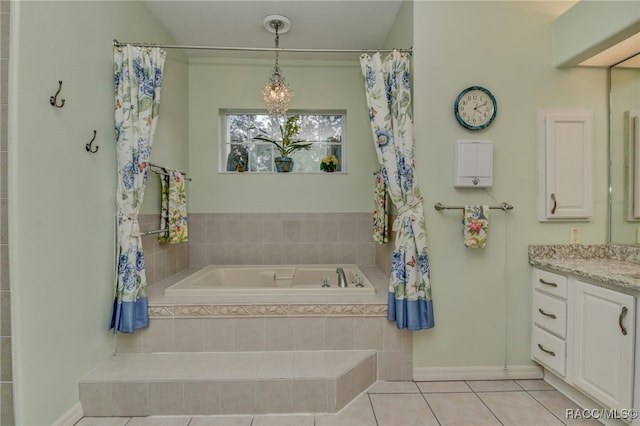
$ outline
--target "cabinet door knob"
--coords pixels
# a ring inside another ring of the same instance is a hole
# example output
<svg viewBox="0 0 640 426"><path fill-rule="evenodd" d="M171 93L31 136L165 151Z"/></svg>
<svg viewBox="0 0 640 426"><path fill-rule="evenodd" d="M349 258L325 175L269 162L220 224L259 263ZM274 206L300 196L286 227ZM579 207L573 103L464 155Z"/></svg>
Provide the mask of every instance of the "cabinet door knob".
<svg viewBox="0 0 640 426"><path fill-rule="evenodd" d="M541 283L548 286L552 287L556 287L558 286L557 284L553 282L549 282L544 280L540 278L539 281Z"/></svg>
<svg viewBox="0 0 640 426"><path fill-rule="evenodd" d="M555 352L545 349L542 345L538 343L537 345L539 348L541 350L546 353L551 355L552 356L556 356Z"/></svg>
<svg viewBox="0 0 640 426"><path fill-rule="evenodd" d="M557 206L557 202L556 197L554 193L553 192L550 196L552 201L553 201L553 206L551 210L551 214L555 214L555 213Z"/></svg>
<svg viewBox="0 0 640 426"><path fill-rule="evenodd" d="M540 314L544 315L545 316L549 317L553 319L555 319L557 318L555 314L553 314L547 313L540 308L538 310Z"/></svg>
<svg viewBox="0 0 640 426"><path fill-rule="evenodd" d="M623 306L621 312L619 316L619 326L621 331L623 335L627 335L627 330L625 326L623 325L623 321L628 311L628 308L625 306Z"/></svg>

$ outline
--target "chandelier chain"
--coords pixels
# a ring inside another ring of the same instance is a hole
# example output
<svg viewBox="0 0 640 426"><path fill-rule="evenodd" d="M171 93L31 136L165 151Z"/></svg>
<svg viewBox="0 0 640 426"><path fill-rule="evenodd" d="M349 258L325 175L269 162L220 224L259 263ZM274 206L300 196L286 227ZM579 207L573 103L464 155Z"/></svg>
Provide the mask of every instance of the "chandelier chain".
<svg viewBox="0 0 640 426"><path fill-rule="evenodd" d="M272 24L275 30L275 46L277 50L278 48L279 50L279 29L281 25L282 25L280 21L276 21ZM279 73L279 52L276 50L275 55L275 71Z"/></svg>
<svg viewBox="0 0 640 426"><path fill-rule="evenodd" d="M275 32L275 38L276 48L280 47L279 46L279 30L283 25L281 21L276 20L271 23L271 26L274 28Z"/></svg>

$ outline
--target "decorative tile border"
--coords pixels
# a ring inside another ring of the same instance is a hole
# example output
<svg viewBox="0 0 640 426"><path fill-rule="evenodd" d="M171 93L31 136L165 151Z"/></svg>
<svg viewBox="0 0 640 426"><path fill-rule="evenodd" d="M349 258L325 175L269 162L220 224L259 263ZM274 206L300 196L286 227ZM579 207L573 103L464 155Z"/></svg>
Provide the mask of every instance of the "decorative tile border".
<svg viewBox="0 0 640 426"><path fill-rule="evenodd" d="M235 304L195 305L154 305L149 307L149 318L239 318L262 317L317 317L332 316L375 317L387 315L387 304Z"/></svg>

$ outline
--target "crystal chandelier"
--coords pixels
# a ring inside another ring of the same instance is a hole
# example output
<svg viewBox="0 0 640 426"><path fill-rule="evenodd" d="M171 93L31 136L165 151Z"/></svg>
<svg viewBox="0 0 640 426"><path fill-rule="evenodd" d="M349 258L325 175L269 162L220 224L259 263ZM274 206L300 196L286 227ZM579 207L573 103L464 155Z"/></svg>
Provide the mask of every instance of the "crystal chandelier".
<svg viewBox="0 0 640 426"><path fill-rule="evenodd" d="M281 74L278 59L278 49L275 52L275 65L273 69L273 73L267 83L262 90L262 96L269 114L274 116L285 115L294 94L292 90ZM272 15L265 18L263 22L266 29L271 32L275 32L275 48L279 49L279 37L280 31L286 32L290 27L290 21L285 17L276 15Z"/></svg>

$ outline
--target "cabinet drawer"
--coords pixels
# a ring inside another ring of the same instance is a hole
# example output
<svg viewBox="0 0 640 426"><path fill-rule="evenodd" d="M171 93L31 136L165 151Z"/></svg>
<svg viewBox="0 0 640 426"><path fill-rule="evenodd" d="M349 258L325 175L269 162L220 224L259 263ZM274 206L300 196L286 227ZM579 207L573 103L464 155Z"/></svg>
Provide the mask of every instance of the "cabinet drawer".
<svg viewBox="0 0 640 426"><path fill-rule="evenodd" d="M562 275L538 269L533 270L534 289L559 297L565 299L567 298L567 277Z"/></svg>
<svg viewBox="0 0 640 426"><path fill-rule="evenodd" d="M535 290L534 295L533 307L534 323L543 328L562 338L566 338L566 318L567 306L566 302L541 293Z"/></svg>
<svg viewBox="0 0 640 426"><path fill-rule="evenodd" d="M566 345L565 341L554 336L538 327L534 327L533 330L533 347L532 347L533 359L539 362L563 377L565 376L565 357Z"/></svg>

